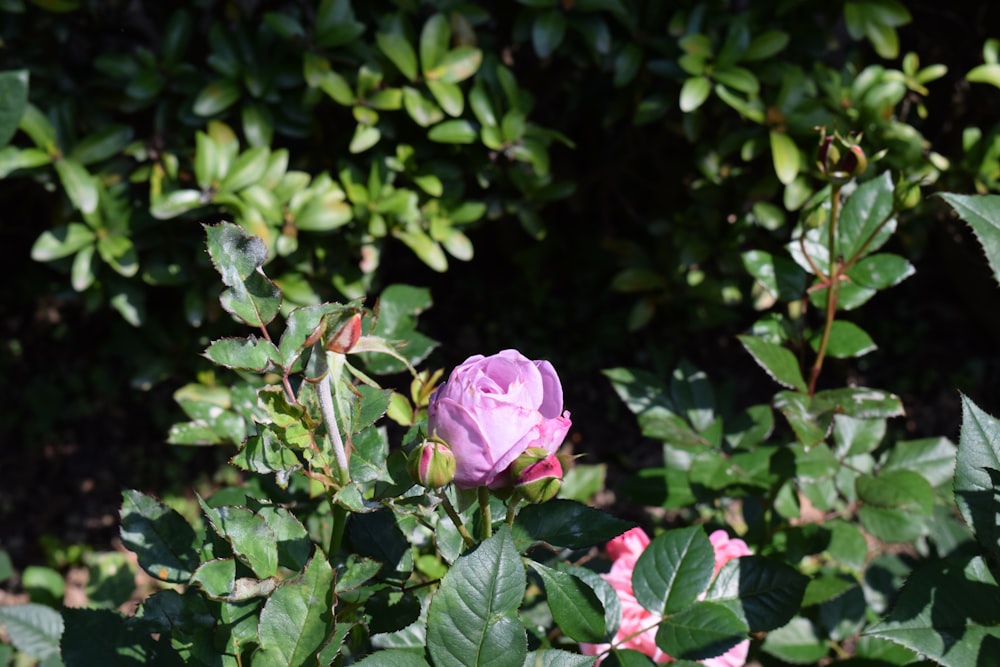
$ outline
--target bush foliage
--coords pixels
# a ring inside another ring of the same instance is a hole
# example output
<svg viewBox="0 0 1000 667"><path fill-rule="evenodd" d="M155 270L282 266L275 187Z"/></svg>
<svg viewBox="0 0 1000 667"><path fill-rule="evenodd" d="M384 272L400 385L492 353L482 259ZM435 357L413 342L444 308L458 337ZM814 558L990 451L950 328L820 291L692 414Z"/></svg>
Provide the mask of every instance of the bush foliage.
<svg viewBox="0 0 1000 667"><path fill-rule="evenodd" d="M998 643L996 497L1000 427L989 411L960 396L961 430L931 433L923 424L955 426L959 413L900 426L913 397L924 409L961 379L983 380L990 359L969 358L952 376L921 367L937 328L920 289L908 290L945 230L983 248L973 262L938 261L962 300L987 311L1000 280L1000 42L982 34L991 12L902 1L520 0L518 3L317 0L283 3L200 0L182 5L97 0L0 0L0 199L17 250L3 297L14 306L1 366L22 388L0 421L17 448L102 419L108 405L153 415L171 444L219 448L238 473L185 507L127 489L122 495L121 540L153 583L132 616L114 611L133 594L123 554L87 553L89 610L62 608L62 575L51 567L21 565L18 575L0 550L0 580L18 583L31 601L0 608L0 661L36 659L44 664L593 664L577 644L613 641L618 628L616 593L597 574L608 570L598 547L635 524L614 514L628 504L658 509L630 513L656 534L638 573L641 604L661 618L656 644L681 660L706 660L747 639L760 664L992 665ZM443 376L439 366L515 344L550 359L568 379L566 397L578 427L620 437L568 470L558 499L525 506L518 495L465 494L416 486L406 473L408 456L427 434L427 405ZM711 576L703 527L726 528L756 553ZM646 664L646 657L615 646L602 664ZM609 479L619 502L595 509ZM673 583L678 572L704 583L698 590ZM610 387L627 409L594 397ZM973 353L941 342L953 358Z"/></svg>

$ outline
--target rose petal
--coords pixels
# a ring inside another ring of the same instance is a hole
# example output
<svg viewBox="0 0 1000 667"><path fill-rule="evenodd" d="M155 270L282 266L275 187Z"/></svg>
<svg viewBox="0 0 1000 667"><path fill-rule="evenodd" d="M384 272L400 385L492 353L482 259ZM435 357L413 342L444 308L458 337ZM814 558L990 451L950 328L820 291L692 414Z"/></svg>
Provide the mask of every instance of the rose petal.
<svg viewBox="0 0 1000 667"><path fill-rule="evenodd" d="M494 461L486 444L487 440L475 418L463 406L448 398L444 398L431 403L428 414L428 429L433 437L439 438L451 447L456 459L455 485L461 488L475 488L488 483L494 466Z"/></svg>
<svg viewBox="0 0 1000 667"><path fill-rule="evenodd" d="M561 383L551 363L543 360L533 362L540 373L544 392L543 397L538 409L544 417L551 419L559 416L563 408L563 395Z"/></svg>

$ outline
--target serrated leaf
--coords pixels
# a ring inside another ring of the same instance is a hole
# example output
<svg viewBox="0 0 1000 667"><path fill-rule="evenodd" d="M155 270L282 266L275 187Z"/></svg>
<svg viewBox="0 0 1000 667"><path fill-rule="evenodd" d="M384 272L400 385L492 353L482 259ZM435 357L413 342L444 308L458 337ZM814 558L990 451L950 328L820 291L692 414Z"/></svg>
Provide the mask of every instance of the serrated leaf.
<svg viewBox="0 0 1000 667"><path fill-rule="evenodd" d="M724 605L709 601L697 601L665 619L659 626L656 633L656 645L673 657L692 660L701 660L721 656L741 642L746 640L747 626L737 615Z"/></svg>
<svg viewBox="0 0 1000 667"><path fill-rule="evenodd" d="M868 256L864 258L848 270L847 274L851 281L860 286L873 289L884 289L898 284L915 273L915 269L909 261L900 256L887 253L881 253Z"/></svg>
<svg viewBox="0 0 1000 667"><path fill-rule="evenodd" d="M595 664L593 657L556 649L540 649L528 653L522 667L591 667Z"/></svg>
<svg viewBox="0 0 1000 667"><path fill-rule="evenodd" d="M524 628L516 616L525 591L525 571L508 528L503 525L494 536L484 541L474 550L460 557L444 577L430 604L427 625L427 648L436 665L463 665L469 667L521 667L527 654L527 640Z"/></svg>
<svg viewBox="0 0 1000 667"><path fill-rule="evenodd" d="M971 227L985 254L996 281L1000 284L1000 195L992 195L974 196L949 193L943 193L942 196L961 218Z"/></svg>
<svg viewBox="0 0 1000 667"><path fill-rule="evenodd" d="M561 548L580 549L606 542L634 527L635 523L623 520L601 511L571 500L555 499L546 503L525 506L517 515L515 525L524 530L530 540Z"/></svg>
<svg viewBox="0 0 1000 667"><path fill-rule="evenodd" d="M277 315L281 300L280 290L264 274L260 268L268 256L267 246L260 238L248 235L242 228L230 222L205 227L208 240L208 250L214 265L221 275L223 282L229 289L225 290L220 297L223 308L249 325L262 328Z"/></svg>
<svg viewBox="0 0 1000 667"><path fill-rule="evenodd" d="M235 558L218 558L200 563L192 578L192 582L200 586L207 596L214 599L226 598L231 595L235 581L236 563Z"/></svg>
<svg viewBox="0 0 1000 667"><path fill-rule="evenodd" d="M154 578L171 583L184 583L189 580L199 562L198 555L194 546L196 537L193 529L179 513L152 497L133 490L125 490L123 494L120 535L124 546L136 554L140 566Z"/></svg>
<svg viewBox="0 0 1000 667"><path fill-rule="evenodd" d="M355 667L430 667L425 659L420 655L409 649L401 649L390 648L372 653L358 662L354 663Z"/></svg>
<svg viewBox="0 0 1000 667"><path fill-rule="evenodd" d="M572 639L581 642L599 642L605 638L605 613L603 605L592 588L577 577L569 573L551 569L533 561L528 562L541 578L553 621L560 630Z"/></svg>
<svg viewBox="0 0 1000 667"><path fill-rule="evenodd" d="M247 338L226 338L215 341L206 349L204 355L218 365L237 370L262 372L271 364L272 360L278 358L278 351L270 341L251 336Z"/></svg>
<svg viewBox="0 0 1000 667"><path fill-rule="evenodd" d="M635 597L643 607L655 614L662 615L676 612L696 600L699 595L706 590L714 572L714 551L701 526L668 530L656 537L638 558L632 577L632 583Z"/></svg>
<svg viewBox="0 0 1000 667"><path fill-rule="evenodd" d="M725 604L744 622L751 632L768 632L786 624L798 611L809 579L788 565L759 556L745 556L728 561L718 573L704 599Z"/></svg>
<svg viewBox="0 0 1000 667"><path fill-rule="evenodd" d="M1000 631L995 622L1000 616L1000 587L983 561L976 557L966 565L945 561L930 562L917 570L906 581L891 612L885 619L868 629L865 634L886 639L911 649L946 667L963 667L988 663L1000 642Z"/></svg>
<svg viewBox="0 0 1000 667"><path fill-rule="evenodd" d="M898 470L911 470L919 474L934 487L942 486L953 479L956 467L956 445L946 438L940 437L898 442L890 449L881 467L883 471Z"/></svg>
<svg viewBox="0 0 1000 667"><path fill-rule="evenodd" d="M894 189L890 173L887 171L879 176L863 183L856 188L843 205L837 228L837 253L848 261L859 255L873 252L881 243L879 233L892 215L894 203L893 195Z"/></svg>
<svg viewBox="0 0 1000 667"><path fill-rule="evenodd" d="M263 518L244 507L233 506L211 507L199 498L200 505L212 527L219 536L228 542L234 553L242 561L261 579L272 577L277 573L278 561L276 536Z"/></svg>
<svg viewBox="0 0 1000 667"><path fill-rule="evenodd" d="M254 654L254 665L293 667L315 661L315 657L330 637L334 628L334 572L318 547L301 576L285 582L269 597L260 614L259 635L262 650Z"/></svg>
<svg viewBox="0 0 1000 667"><path fill-rule="evenodd" d="M790 351L779 345L754 336L743 335L737 337L761 368L767 372L770 377L783 386L802 392L806 391L807 387L796 358Z"/></svg>
<svg viewBox="0 0 1000 667"><path fill-rule="evenodd" d="M813 665L829 652L826 644L820 637L811 621L802 617L795 617L787 624L769 633L765 639L762 647L765 652L792 664Z"/></svg>
<svg viewBox="0 0 1000 667"><path fill-rule="evenodd" d="M63 619L58 611L45 605L34 603L0 606L0 622L11 644L20 651L40 661L59 655L60 639L64 629Z"/></svg>
<svg viewBox="0 0 1000 667"><path fill-rule="evenodd" d="M996 494L1000 483L997 476L1000 472L1000 421L984 412L967 397L962 396L962 420L955 474L955 498L963 517L978 541L987 551L995 556L1000 554L1000 524L997 520L1000 509Z"/></svg>
<svg viewBox="0 0 1000 667"><path fill-rule="evenodd" d="M831 324L826 353L831 358L858 358L878 348L868 333L854 323L842 320L836 320ZM810 338L810 344L814 351L818 351L822 336L818 332Z"/></svg>

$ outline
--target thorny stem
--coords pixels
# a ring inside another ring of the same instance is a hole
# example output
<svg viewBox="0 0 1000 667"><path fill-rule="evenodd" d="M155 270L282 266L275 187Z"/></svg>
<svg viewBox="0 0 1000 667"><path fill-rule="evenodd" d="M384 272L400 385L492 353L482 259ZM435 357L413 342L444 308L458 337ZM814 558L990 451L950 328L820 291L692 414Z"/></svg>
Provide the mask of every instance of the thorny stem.
<svg viewBox="0 0 1000 667"><path fill-rule="evenodd" d="M519 491L515 490L508 502L506 515L505 519L505 523L512 528L516 517L517 508L521 500L521 496Z"/></svg>
<svg viewBox="0 0 1000 667"><path fill-rule="evenodd" d="M836 184L832 186L831 199L831 208L828 232L828 255L830 261L824 326L816 358L811 369L809 385L809 397L814 396L816 389L816 385L823 365L832 328L836 313L840 284L844 269L844 264L841 258L836 256L836 237L840 206L840 198L841 186Z"/></svg>
<svg viewBox="0 0 1000 667"><path fill-rule="evenodd" d="M480 508L482 540L486 540L492 536L492 522L489 489L485 486L478 487L478 497Z"/></svg>
<svg viewBox="0 0 1000 667"><path fill-rule="evenodd" d="M317 342L313 350L317 360L316 367L319 377L317 388L320 406L329 441L337 466L337 479L341 489L350 483L349 463L343 441L340 433L332 396L331 383L336 379L330 377L326 350ZM334 500L332 489L327 492L333 520L328 556L333 557L340 549L347 521L348 511Z"/></svg>
<svg viewBox="0 0 1000 667"><path fill-rule="evenodd" d="M439 497L446 512L465 542L467 546L473 547L477 544L474 539L468 531L459 515L446 495L442 492Z"/></svg>

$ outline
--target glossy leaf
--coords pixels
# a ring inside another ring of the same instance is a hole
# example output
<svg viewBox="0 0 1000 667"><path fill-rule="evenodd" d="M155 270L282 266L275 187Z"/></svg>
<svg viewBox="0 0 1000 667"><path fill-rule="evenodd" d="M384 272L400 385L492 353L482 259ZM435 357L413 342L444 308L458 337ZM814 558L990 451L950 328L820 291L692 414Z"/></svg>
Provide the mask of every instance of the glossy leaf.
<svg viewBox="0 0 1000 667"><path fill-rule="evenodd" d="M474 142L477 138L478 134L475 128L469 121L462 119L454 119L445 121L433 126L428 133L428 138L434 141L442 143L463 144L469 144Z"/></svg>
<svg viewBox="0 0 1000 667"><path fill-rule="evenodd" d="M654 539L638 559L632 577L633 588L636 598L642 606L655 614L670 614L683 608L695 600L708 586L714 571L714 551L701 526L666 531Z"/></svg>
<svg viewBox="0 0 1000 667"><path fill-rule="evenodd" d="M375 35L375 42L378 47L409 81L416 81L418 72L416 52L404 34L398 21L394 21L392 32L380 32Z"/></svg>
<svg viewBox="0 0 1000 667"><path fill-rule="evenodd" d="M1000 629L996 625L996 619L1000 617L1000 588L984 562L977 557L963 567L958 563L932 562L920 568L909 577L888 617L870 628L866 634L886 639L911 649L947 667L964 667L990 661L1000 643Z"/></svg>
<svg viewBox="0 0 1000 667"><path fill-rule="evenodd" d="M183 583L189 580L198 564L198 556L194 546L196 537L193 529L179 513L152 497L133 490L127 490L123 492L120 533L123 544L136 555L140 566L154 578L171 583Z"/></svg>
<svg viewBox="0 0 1000 667"><path fill-rule="evenodd" d="M593 657L562 650L548 648L550 649L541 649L530 652L526 657L522 667L593 667L594 663Z"/></svg>
<svg viewBox="0 0 1000 667"><path fill-rule="evenodd" d="M831 358L854 358L862 356L878 348L869 335L854 323L842 320L836 320L832 323L826 352ZM818 332L810 338L810 344L814 351L818 351L822 334Z"/></svg>
<svg viewBox="0 0 1000 667"><path fill-rule="evenodd" d="M90 214L96 211L98 203L98 192L96 179L77 161L67 158L55 161L54 165L67 196L76 208L85 214Z"/></svg>
<svg viewBox="0 0 1000 667"><path fill-rule="evenodd" d="M788 185L794 181L800 170L800 153L794 142L786 133L772 129L769 133L773 165L776 174L781 184Z"/></svg>
<svg viewBox="0 0 1000 667"><path fill-rule="evenodd" d="M218 79L203 88L195 98L193 102L193 112L202 117L214 116L234 105L240 98L242 93L235 81L228 79Z"/></svg>
<svg viewBox="0 0 1000 667"><path fill-rule="evenodd" d="M425 75L429 82L437 82L449 84L455 84L465 80L474 75L479 68L482 61L482 53L479 49L470 47L458 47L446 53L435 66L426 70Z"/></svg>
<svg viewBox="0 0 1000 667"><path fill-rule="evenodd" d="M605 613L603 605L592 588L577 577L569 573L551 569L534 561L528 562L542 580L550 611L554 622L567 637L580 642L599 642L605 638Z"/></svg>
<svg viewBox="0 0 1000 667"><path fill-rule="evenodd" d="M874 289L884 289L898 284L914 273L915 269L909 261L900 256L887 253L880 253L865 257L847 271L848 277L855 283L863 287Z"/></svg>
<svg viewBox="0 0 1000 667"><path fill-rule="evenodd" d="M333 615L335 574L321 552L317 547L312 558L300 576L285 582L269 597L260 614L259 636L262 650L254 654L254 665L293 667L306 664L313 660L332 634L335 620Z"/></svg>
<svg viewBox="0 0 1000 667"><path fill-rule="evenodd" d="M44 262L68 256L74 254L81 249L92 244L95 238L93 231L86 225L79 223L69 223L43 232L36 240L31 249L31 257L36 261Z"/></svg>
<svg viewBox="0 0 1000 667"><path fill-rule="evenodd" d="M659 625L656 635L656 644L667 654L680 659L698 660L712 658L723 655L727 651L746 639L747 625L725 605L709 601L697 601L691 605L669 616Z"/></svg>
<svg viewBox="0 0 1000 667"><path fill-rule="evenodd" d="M797 359L789 350L779 345L754 336L744 336L737 337L758 364L765 370L770 377L783 386L803 392L806 390L806 384L801 372Z"/></svg>
<svg viewBox="0 0 1000 667"><path fill-rule="evenodd" d="M68 157L84 165L107 159L120 152L131 140L134 133L133 128L127 125L116 125L109 125L86 136L73 148Z"/></svg>
<svg viewBox="0 0 1000 667"><path fill-rule="evenodd" d="M846 260L872 252L880 245L880 237L879 233L893 214L893 185L889 171L860 185L844 202L837 229L837 237L838 253Z"/></svg>
<svg viewBox="0 0 1000 667"><path fill-rule="evenodd" d="M828 649L825 643L810 620L797 616L787 624L769 633L762 646L764 652L793 664L808 665L814 664L827 654Z"/></svg>
<svg viewBox="0 0 1000 667"><path fill-rule="evenodd" d="M1000 284L1000 195L991 195L975 196L945 193L941 195L962 219L971 227L985 254L996 281Z"/></svg>
<svg viewBox="0 0 1000 667"><path fill-rule="evenodd" d="M64 629L63 619L58 611L46 605L35 603L26 603L0 606L0 623L11 644L20 651L40 661L44 661L53 656L59 656L60 639Z"/></svg>
<svg viewBox="0 0 1000 667"><path fill-rule="evenodd" d="M577 502L563 499L556 499L539 505L528 505L519 512L515 521L515 526L523 530L531 542L548 544L554 547L578 549L604 543L632 528L635 524Z"/></svg>
<svg viewBox="0 0 1000 667"><path fill-rule="evenodd" d="M718 573L704 599L726 605L744 623L750 632L768 632L785 625L795 614L799 608L809 579L788 565L759 556L745 556L730 560Z"/></svg>
<svg viewBox="0 0 1000 667"><path fill-rule="evenodd" d="M790 301L800 298L806 289L806 274L792 261L784 257L775 256L770 253L759 250L753 250L743 253L742 258L745 267L771 295L782 301Z"/></svg>
<svg viewBox="0 0 1000 667"><path fill-rule="evenodd" d="M919 474L934 487L942 486L953 480L956 467L956 446L946 438L931 438L908 441L899 441L888 451L882 466L883 471L900 470L910 470Z"/></svg>
<svg viewBox="0 0 1000 667"><path fill-rule="evenodd" d="M217 364L231 369L262 372L266 369L273 359L277 359L279 355L273 343L267 340L251 336L247 338L226 338L215 341L206 349L205 356Z"/></svg>
<svg viewBox="0 0 1000 667"><path fill-rule="evenodd" d="M997 491L1000 486L1000 422L979 408L967 397L962 396L962 423L959 441L954 486L956 500L963 517L978 541L993 556L1000 555L1000 524L997 520L1000 513Z"/></svg>
<svg viewBox="0 0 1000 667"><path fill-rule="evenodd" d="M524 567L514 546L510 530L503 526L495 535L481 543L476 549L460 557L444 577L430 604L427 623L427 648L435 665L454 665L502 667L522 667L527 654L527 640L524 629L517 617L517 610L524 595L526 581Z"/></svg>
<svg viewBox="0 0 1000 667"><path fill-rule="evenodd" d="M237 557L254 571L257 576L262 579L274 576L277 572L278 561L276 536L263 518L244 507L234 506L210 507L204 501L200 501L202 509L212 527L219 536L228 542Z"/></svg>
<svg viewBox="0 0 1000 667"><path fill-rule="evenodd" d="M710 79L704 76L695 76L685 80L680 92L679 105L682 112L689 113L696 110L703 104L710 94L712 87Z"/></svg>

